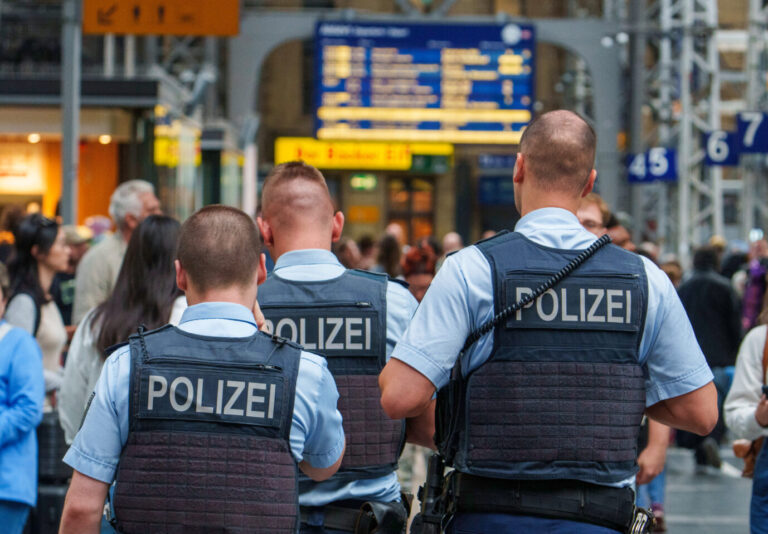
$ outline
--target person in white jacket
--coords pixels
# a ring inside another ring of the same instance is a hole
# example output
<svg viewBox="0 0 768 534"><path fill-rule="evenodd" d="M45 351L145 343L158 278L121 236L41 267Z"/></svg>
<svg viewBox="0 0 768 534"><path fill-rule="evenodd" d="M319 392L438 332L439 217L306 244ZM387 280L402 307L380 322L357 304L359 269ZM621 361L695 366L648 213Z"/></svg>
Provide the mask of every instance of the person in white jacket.
<svg viewBox="0 0 768 534"><path fill-rule="evenodd" d="M88 400L100 375L106 357L105 351L111 346L124 341L142 325L149 329L157 328L168 323L177 324L187 304L185 298L176 285L174 261L180 224L170 217L153 215L144 220L132 234L114 291L106 301L88 312L77 328L69 350L58 400L60 423L64 430L67 443L71 443L79 429Z"/></svg>
<svg viewBox="0 0 768 534"><path fill-rule="evenodd" d="M752 329L742 341L737 357L734 378L724 404L726 424L737 438L752 440L768 435L768 399L762 391L762 385L766 383L762 362L766 339L767 326L763 324ZM750 526L752 534L768 534L768 447L764 446L759 455L755 466L750 513ZM763 316L768 310L764 307Z"/></svg>

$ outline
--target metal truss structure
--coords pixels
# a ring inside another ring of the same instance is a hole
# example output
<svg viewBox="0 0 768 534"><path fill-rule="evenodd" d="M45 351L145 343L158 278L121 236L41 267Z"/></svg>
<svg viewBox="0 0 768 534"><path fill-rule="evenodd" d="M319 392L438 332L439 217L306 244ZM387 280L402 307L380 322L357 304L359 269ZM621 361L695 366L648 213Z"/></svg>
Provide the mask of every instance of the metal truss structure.
<svg viewBox="0 0 768 534"><path fill-rule="evenodd" d="M637 221L645 228L656 228L656 237L667 251L674 250L684 265L689 262L691 249L714 234L723 234L722 168L704 166L703 134L720 129L720 76L719 57L715 37L718 21L716 0L657 0L648 6L648 41L656 51L656 63L648 79L649 101L656 126L647 143L677 149L678 183L674 185L659 184L648 187L642 202L642 221Z"/></svg>
<svg viewBox="0 0 768 534"><path fill-rule="evenodd" d="M766 89L766 78L768 43L766 28L768 21L768 10L765 0L750 0L745 68L746 88L746 111L768 111L768 93ZM741 197L741 235L745 238L754 227L764 228L768 218L768 207L765 202L768 197L764 176L766 169L766 156L756 155L742 155L740 171L742 184Z"/></svg>

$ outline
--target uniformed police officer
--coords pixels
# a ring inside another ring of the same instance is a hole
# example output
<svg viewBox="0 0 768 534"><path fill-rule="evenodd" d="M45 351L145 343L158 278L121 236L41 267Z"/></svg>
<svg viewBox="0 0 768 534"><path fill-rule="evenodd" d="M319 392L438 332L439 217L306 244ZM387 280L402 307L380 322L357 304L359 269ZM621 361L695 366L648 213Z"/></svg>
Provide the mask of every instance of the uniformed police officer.
<svg viewBox="0 0 768 534"><path fill-rule="evenodd" d="M390 421L380 407L377 377L393 348L404 332L418 304L406 288L383 275L345 269L329 249L342 233L344 216L334 208L324 177L317 169L301 162L291 162L277 166L265 181L262 198L262 214L258 221L266 245L276 262L274 271L260 288L259 303L266 318L265 330L287 338L326 356L339 390L339 404L347 438L347 451L339 472L329 480L319 483L306 480L300 481L300 503L302 507L302 532L365 532L377 526L379 532L400 532L406 516L395 471L403 442L405 426L403 421ZM411 433L410 440L428 445L432 444L431 433L420 437ZM422 430L430 425L418 425Z"/></svg>
<svg viewBox="0 0 768 534"><path fill-rule="evenodd" d="M97 533L109 484L116 479L113 501L117 529L122 532L295 532L298 526L297 467L313 480L325 480L340 466L345 443L337 402L338 394L324 358L300 350L297 345L258 332L253 313L258 285L266 276L258 231L252 220L238 209L210 205L191 216L182 226L178 244L177 281L189 304L178 327L166 326L156 331L137 335L107 359L82 426L64 460L75 469L65 504L60 533Z"/></svg>
<svg viewBox="0 0 768 534"><path fill-rule="evenodd" d="M575 113L555 110L533 121L523 134L513 177L516 205L522 216L515 230L480 242L447 258L380 378L383 408L393 418L416 416L428 408L435 390L441 388L438 413L438 446L456 470L446 483L452 494L449 511L454 514L449 529L455 532L532 532L606 533L626 530L632 519L637 430L643 413L671 426L707 435L717 420L716 393L709 370L675 290L665 275L647 260L611 245L601 248L569 276L526 307L514 313L458 356L470 333L533 290L595 242L595 236L583 229L575 215L581 198L591 191L597 173L593 168L596 139L593 129Z"/></svg>

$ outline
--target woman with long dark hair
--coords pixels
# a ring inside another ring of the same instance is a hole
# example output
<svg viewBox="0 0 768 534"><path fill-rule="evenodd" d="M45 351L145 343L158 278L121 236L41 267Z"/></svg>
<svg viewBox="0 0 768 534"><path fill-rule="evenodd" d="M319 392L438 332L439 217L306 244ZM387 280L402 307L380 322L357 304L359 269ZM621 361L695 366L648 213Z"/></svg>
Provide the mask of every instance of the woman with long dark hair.
<svg viewBox="0 0 768 534"><path fill-rule="evenodd" d="M70 248L66 243L64 232L56 222L39 214L34 214L26 217L20 222L14 234L15 244L15 255L9 266L11 280L10 299L6 310L5 319L9 324L20 327L36 338L42 352L46 387L46 392L58 389L61 379L61 354L67 340L66 330L60 313L49 292L56 273L67 270L70 253Z"/></svg>
<svg viewBox="0 0 768 534"><path fill-rule="evenodd" d="M106 357L105 350L112 345L125 341L143 324L149 330L170 323L177 324L186 305L186 300L176 285L174 261L176 252L176 245L180 224L168 216L153 215L146 218L133 232L112 294L105 302L88 312L76 330L68 355L59 400L60 419L67 441L71 442L78 430L89 394L93 390Z"/></svg>

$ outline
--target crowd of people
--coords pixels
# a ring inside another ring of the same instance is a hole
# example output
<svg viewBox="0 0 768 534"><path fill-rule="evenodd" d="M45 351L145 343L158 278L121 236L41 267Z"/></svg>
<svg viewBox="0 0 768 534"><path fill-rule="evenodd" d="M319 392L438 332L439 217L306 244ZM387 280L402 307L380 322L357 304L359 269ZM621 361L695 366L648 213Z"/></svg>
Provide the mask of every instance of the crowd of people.
<svg viewBox="0 0 768 534"><path fill-rule="evenodd" d="M645 416L641 433L630 416L622 423L637 442L637 502L656 516L656 531L664 531L664 466L669 443L692 449L700 469L720 468L719 451L727 436L752 440L768 433L768 400L761 387L766 383L768 299L768 243L758 239L744 251L716 236L694 252L691 271L649 241L635 246L627 229L592 189L594 172L576 188L564 185L568 173L539 157L559 142L550 121L595 145L582 124L571 115L544 116L524 141L514 178L522 218L516 229L467 248L458 232L408 242L403 227L392 222L381 236L346 237L320 172L299 162L278 166L266 181L257 222L233 208L205 207L183 224L164 214L151 184L136 179L119 185L109 201L115 233L103 234L11 208L2 221L12 237L0 246L0 466L0 519L8 533L20 532L36 499L36 427L45 411L55 411L70 449L64 461L75 469L61 531L83 533L102 520L102 508L111 483L117 478L115 501L122 530L137 531L174 521L141 514L152 498L125 481L153 480L142 462L147 448L168 446L161 433L182 430L191 439L213 420L251 428L246 446L275 452L250 472L255 478L275 475L263 463L294 461L306 476L299 486L298 508L272 514L277 530L300 516L301 532L335 532L332 521L345 522L343 502L402 502L395 468L405 442L434 449L435 389L453 385L455 359L466 352L480 382L487 368L515 369L506 351L515 343L547 345L540 332L554 332L568 340L564 325L516 331L514 323L474 346L463 346L469 334L504 308L509 274L543 266L555 252L564 257L606 233L619 248L604 252L627 272L609 272L612 293L626 295L626 326L594 326L582 310L587 345L616 373L629 364L600 345L602 339L631 340L633 357L652 370L647 382L627 380L643 397L631 400ZM232 368L247 368L263 382L249 382L241 409L233 400L222 410L223 381L206 369L206 350ZM624 486L635 462L604 461L608 478L586 476L588 464L563 457L563 464L546 464L566 479L577 475L590 483ZM752 532L768 532L768 451L758 455L751 512ZM176 427L148 417L138 398L147 391L159 414L183 413L194 402L196 412ZM720 418L712 430L707 420L705 396L696 397L698 407L671 403L698 392L708 396L707 383L714 381ZM372 422L387 435L375 447L382 452L366 454L361 428ZM458 440L457 470L473 475L470 446ZM262 496L247 491L241 498L260 500L261 511L281 495L277 483ZM555 307L560 294L563 321L572 320L566 311L573 285L551 293ZM347 316L335 324L316 310L331 302ZM530 451L531 465L512 462L508 476L550 458ZM542 190L535 181L545 172L565 177ZM369 514L390 513L402 522L409 512L404 504ZM345 342L333 343L323 328L344 328ZM267 412L251 410L254 403L267 403L271 424L253 423ZM375 388L377 403L346 401ZM561 319L529 304L541 323ZM405 456L423 467L423 449L409 449ZM268 278L261 248L276 262ZM214 485L216 474L203 468L198 478ZM356 360L369 346L376 365ZM504 255L501 246L520 246L523 255ZM640 325L630 324L630 314L644 306ZM287 332L307 350L279 341ZM678 348L685 345L690 355L670 363ZM238 466L223 463L227 477L237 477ZM170 356L187 358L183 367L172 367ZM177 443L183 454L193 454L191 442ZM610 318L620 304L612 299L605 309ZM468 528L480 513L467 513L463 524ZM550 356L526 348L533 361ZM150 364L155 350L169 362ZM179 476L178 486L193 484L193 477ZM257 337L258 328L280 337ZM181 490L166 480L168 495ZM490 408L487 424L499 424ZM486 531L493 531L491 518L484 518ZM190 499L209 513L211 505ZM575 163L590 171L591 160ZM236 447L231 436L220 442Z"/></svg>

